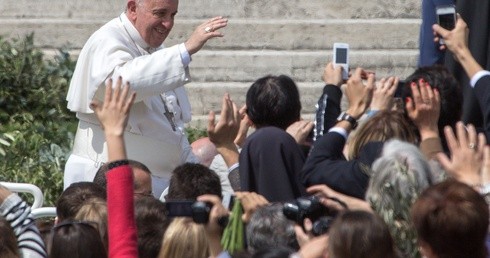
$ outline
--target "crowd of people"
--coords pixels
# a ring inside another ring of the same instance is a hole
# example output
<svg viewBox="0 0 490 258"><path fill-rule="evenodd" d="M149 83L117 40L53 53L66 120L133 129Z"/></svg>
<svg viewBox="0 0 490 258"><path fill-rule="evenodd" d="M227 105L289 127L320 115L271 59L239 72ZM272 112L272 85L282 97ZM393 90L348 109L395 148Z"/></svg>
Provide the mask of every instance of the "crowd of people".
<svg viewBox="0 0 490 258"><path fill-rule="evenodd" d="M470 50L467 40L468 26L459 15L454 30L447 30L435 24L431 27L437 54L452 54L470 80L468 85L461 85L452 72L442 65L421 66L402 82L395 76L377 80L374 73L357 68L343 81L341 66L327 63L322 77L325 84L319 98L315 122L301 119L301 98L294 80L286 75L267 75L256 80L248 89L244 106L239 109L229 94L224 94L219 121L211 111L208 118L208 137L200 139L191 145L183 133L184 123L190 121L190 105L183 85L191 80L188 66L193 55L210 39L224 36L219 30L227 26L226 18L215 17L198 26L187 41L174 47L162 47L178 9L178 0L128 0L126 11L93 34L82 51L68 94L68 106L80 120L73 151L65 169L65 188L56 204L56 221L48 230L39 231L29 206L19 196L0 185L0 257L75 257L139 257L143 258L232 257L339 258L356 257L389 258L412 257L489 257L490 145L490 71L484 70ZM461 122L465 102L463 87L471 87L482 115L481 126ZM243 232L223 233L243 227ZM347 108L340 106L343 99L348 103ZM231 249L229 242L239 243Z"/></svg>

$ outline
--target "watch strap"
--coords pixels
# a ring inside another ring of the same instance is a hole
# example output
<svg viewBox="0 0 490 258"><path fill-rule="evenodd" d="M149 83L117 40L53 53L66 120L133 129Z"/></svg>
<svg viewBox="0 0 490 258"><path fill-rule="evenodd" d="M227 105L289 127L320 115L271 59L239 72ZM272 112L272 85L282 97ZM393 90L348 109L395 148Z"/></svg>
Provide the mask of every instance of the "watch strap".
<svg viewBox="0 0 490 258"><path fill-rule="evenodd" d="M349 114L345 112L343 112L338 116L337 120L338 122L342 121L346 121L350 123L353 130L354 129L356 128L358 124L356 119L352 116Z"/></svg>

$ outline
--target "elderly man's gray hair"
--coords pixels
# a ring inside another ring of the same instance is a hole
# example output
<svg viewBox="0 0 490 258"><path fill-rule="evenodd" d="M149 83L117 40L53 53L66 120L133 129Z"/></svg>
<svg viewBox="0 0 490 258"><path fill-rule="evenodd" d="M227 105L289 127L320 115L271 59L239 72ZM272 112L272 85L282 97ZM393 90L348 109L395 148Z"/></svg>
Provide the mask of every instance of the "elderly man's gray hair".
<svg viewBox="0 0 490 258"><path fill-rule="evenodd" d="M297 250L299 249L294 230L295 223L287 219L284 215L282 209L283 205L279 202L257 209L251 218L246 228L246 233L248 249L251 253L264 249L268 249L280 246L288 247Z"/></svg>

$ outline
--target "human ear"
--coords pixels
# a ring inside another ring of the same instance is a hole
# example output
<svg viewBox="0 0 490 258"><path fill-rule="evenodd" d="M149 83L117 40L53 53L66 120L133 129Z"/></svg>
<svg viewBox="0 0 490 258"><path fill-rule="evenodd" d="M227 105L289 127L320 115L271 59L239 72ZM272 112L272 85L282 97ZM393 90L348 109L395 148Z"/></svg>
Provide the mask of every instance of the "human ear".
<svg viewBox="0 0 490 258"><path fill-rule="evenodd" d="M136 13L137 5L136 0L130 0L127 2L126 13L126 14L129 20L134 23L136 19Z"/></svg>

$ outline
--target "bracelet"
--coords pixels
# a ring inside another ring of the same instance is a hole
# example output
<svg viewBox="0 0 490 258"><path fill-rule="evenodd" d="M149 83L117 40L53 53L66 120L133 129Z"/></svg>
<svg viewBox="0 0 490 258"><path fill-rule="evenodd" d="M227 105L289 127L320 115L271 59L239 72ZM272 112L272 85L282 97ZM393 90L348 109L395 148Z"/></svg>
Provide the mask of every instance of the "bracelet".
<svg viewBox="0 0 490 258"><path fill-rule="evenodd" d="M117 167L125 165L129 165L129 161L125 159L126 160L121 160L113 161L111 162L107 165L109 170L110 170Z"/></svg>

